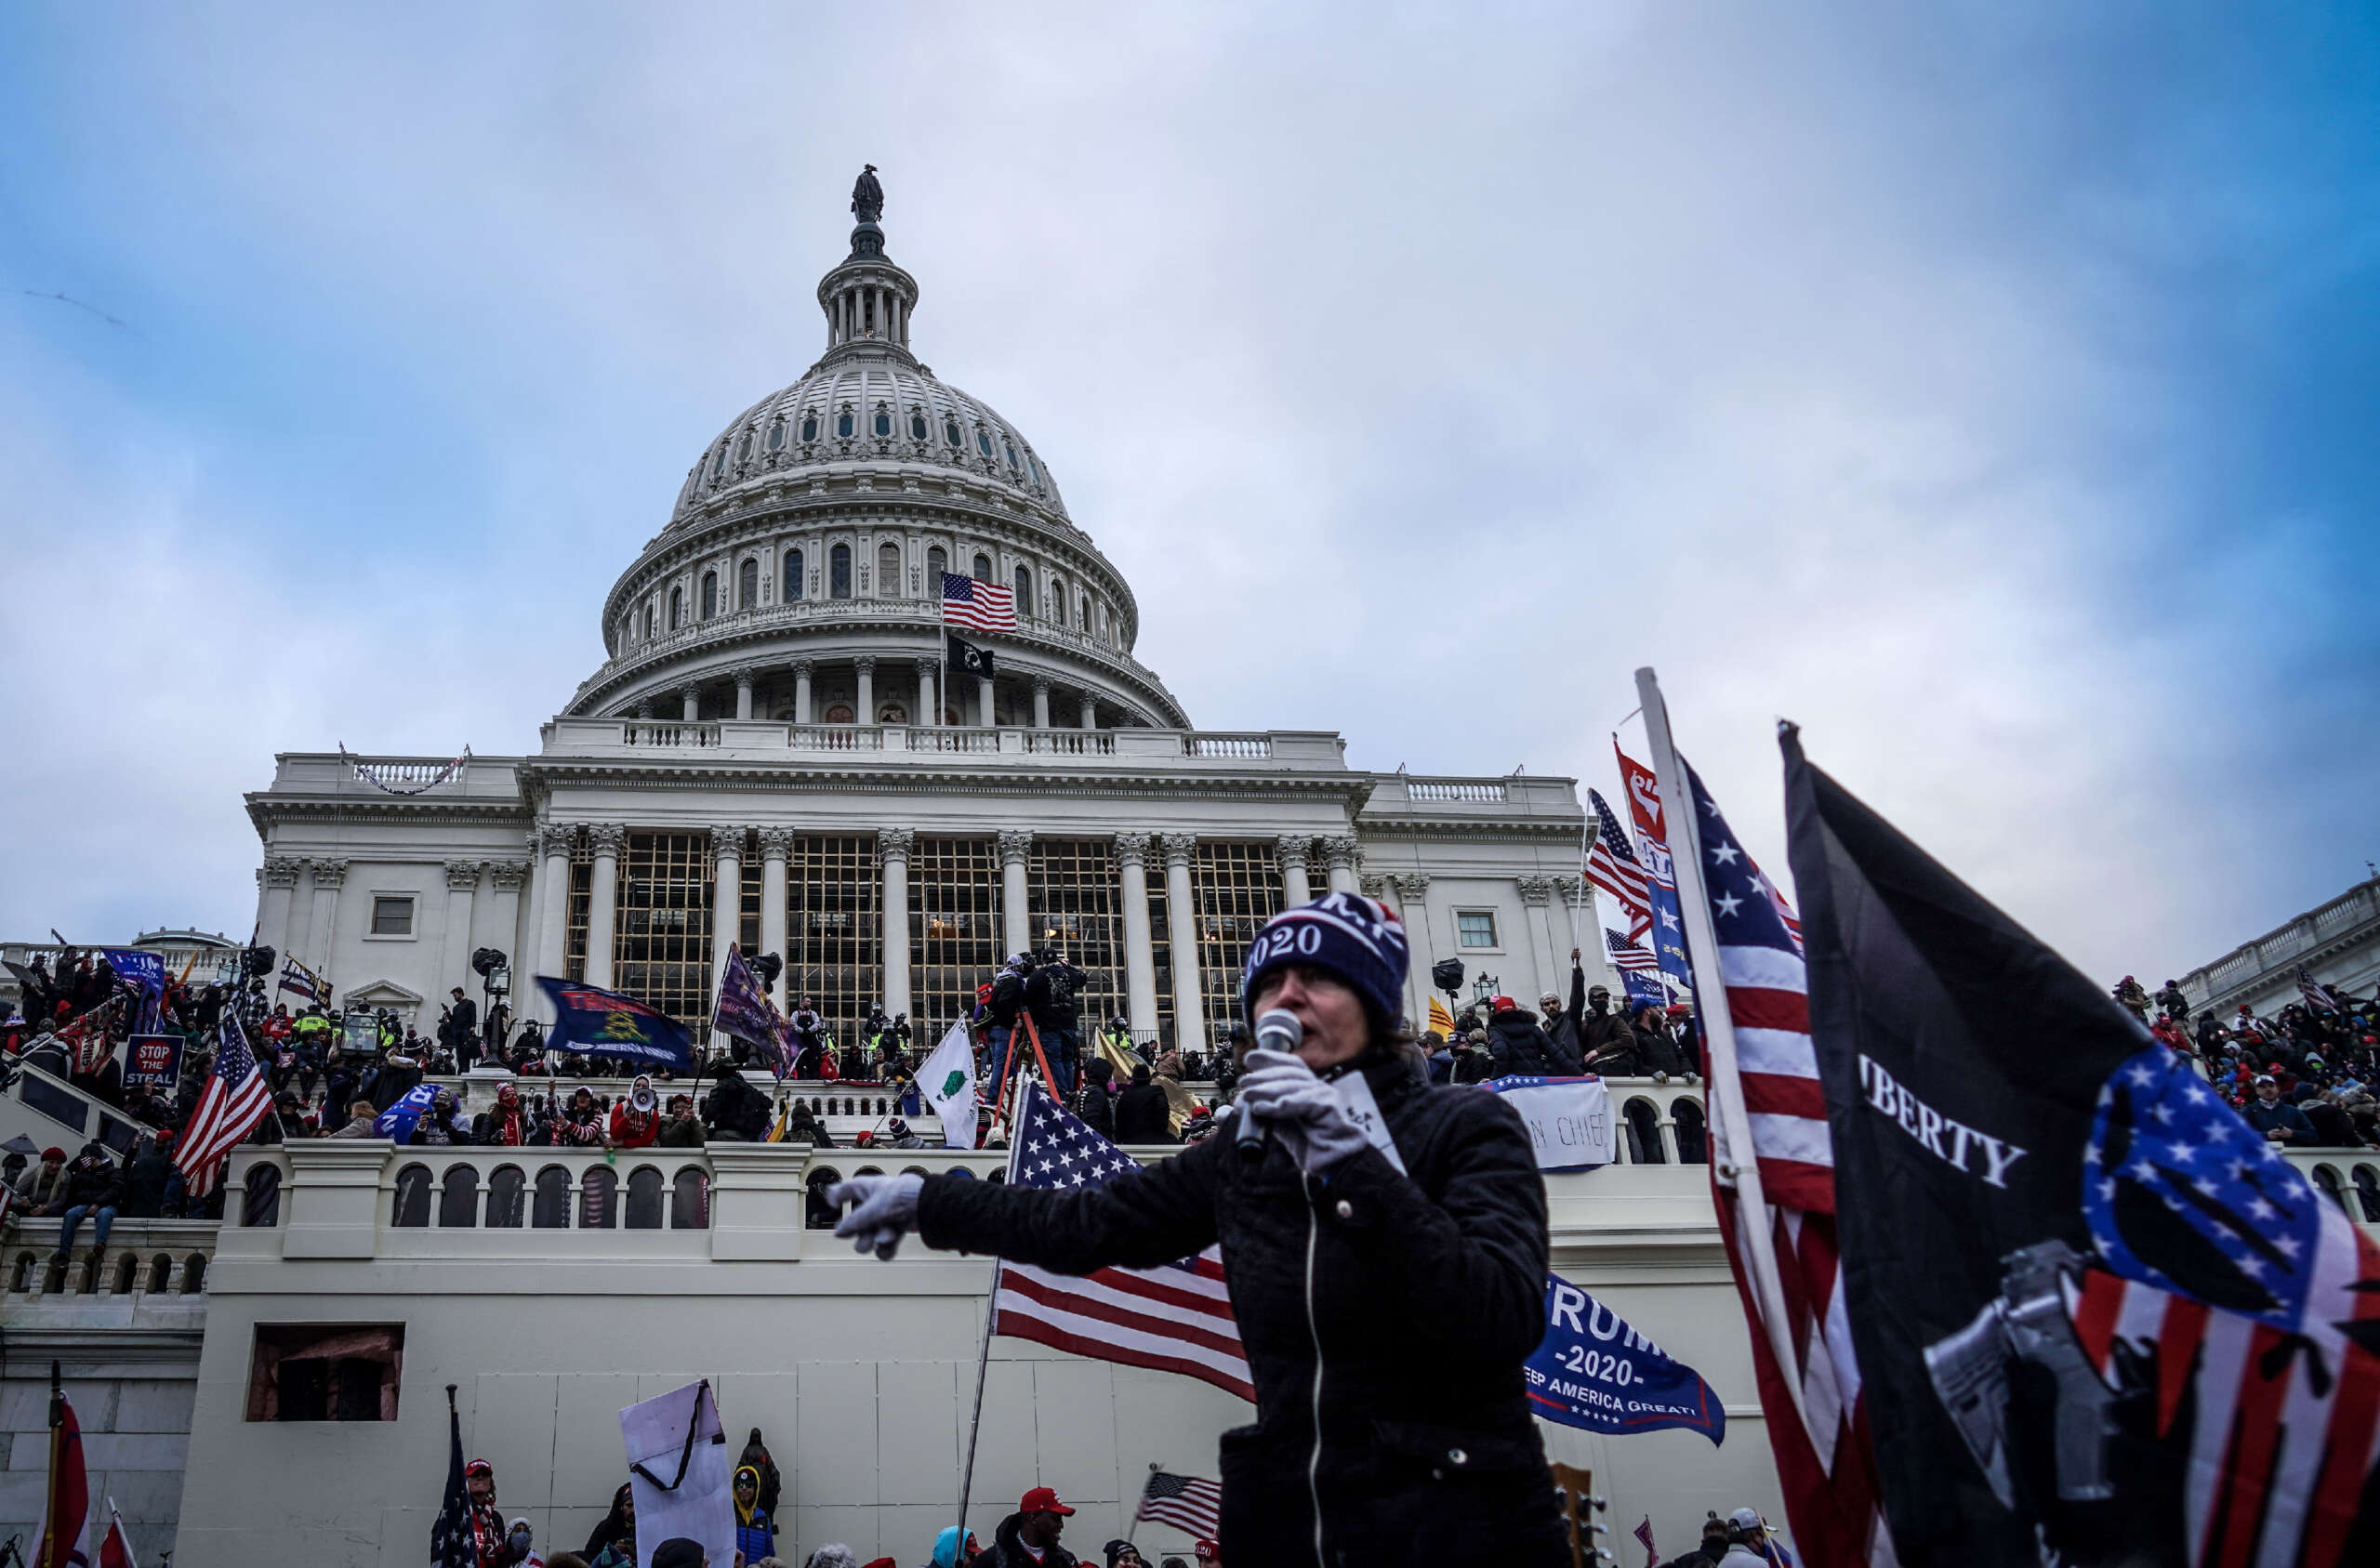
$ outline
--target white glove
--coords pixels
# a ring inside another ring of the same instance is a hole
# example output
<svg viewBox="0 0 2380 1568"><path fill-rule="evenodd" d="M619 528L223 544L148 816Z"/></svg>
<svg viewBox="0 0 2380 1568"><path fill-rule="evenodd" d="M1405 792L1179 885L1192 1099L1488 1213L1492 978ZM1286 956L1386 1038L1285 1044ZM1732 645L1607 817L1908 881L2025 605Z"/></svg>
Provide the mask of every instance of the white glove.
<svg viewBox="0 0 2380 1568"><path fill-rule="evenodd" d="M872 1252L882 1261L892 1258L904 1235L915 1227L923 1179L913 1172L894 1176L874 1175L853 1177L830 1188L826 1197L831 1206L849 1209L837 1225L835 1235L854 1241L855 1251L864 1256Z"/></svg>
<svg viewBox="0 0 2380 1568"><path fill-rule="evenodd" d="M1369 1141L1334 1090L1295 1054L1259 1048L1248 1053L1236 1100L1242 1110L1274 1130L1302 1170L1319 1175L1361 1151Z"/></svg>

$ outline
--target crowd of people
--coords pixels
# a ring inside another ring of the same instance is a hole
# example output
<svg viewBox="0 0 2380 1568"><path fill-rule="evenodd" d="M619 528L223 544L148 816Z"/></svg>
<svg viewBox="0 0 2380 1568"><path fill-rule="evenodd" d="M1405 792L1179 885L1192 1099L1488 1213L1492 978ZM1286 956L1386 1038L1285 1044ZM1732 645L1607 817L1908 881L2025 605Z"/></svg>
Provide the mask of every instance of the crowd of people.
<svg viewBox="0 0 2380 1568"><path fill-rule="evenodd" d="M2227 1018L2215 1010L2197 1010L2172 979L2153 995L2128 974L2112 988L2113 998L2145 1026L2155 1040L2191 1061L2241 1114L2270 1141L2292 1147L2380 1148L2380 999L2360 997L2300 975L2300 997L2267 1018L2241 1001Z"/></svg>

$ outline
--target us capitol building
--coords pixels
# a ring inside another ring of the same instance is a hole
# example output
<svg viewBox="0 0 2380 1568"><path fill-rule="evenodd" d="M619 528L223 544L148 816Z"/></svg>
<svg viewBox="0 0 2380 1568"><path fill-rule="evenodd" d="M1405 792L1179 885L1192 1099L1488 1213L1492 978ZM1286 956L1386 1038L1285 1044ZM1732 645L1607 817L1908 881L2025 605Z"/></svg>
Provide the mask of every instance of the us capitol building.
<svg viewBox="0 0 2380 1568"><path fill-rule="evenodd" d="M1069 512L1044 455L990 406L939 378L911 350L919 283L888 257L874 203L859 202L850 254L818 283L826 350L804 375L734 417L689 469L666 523L618 579L600 612L607 658L543 729L534 755L447 760L289 753L247 807L264 845L258 937L325 976L340 1004L390 1007L428 1029L450 986L480 991L468 959L481 946L510 954L523 1015L544 1006L528 975L565 976L635 994L692 1022L705 1021L726 943L786 957L778 1000L810 992L844 1040L873 1006L944 1029L1007 953L1054 942L1090 974L1085 1017L1125 1016L1138 1036L1203 1045L1233 1021L1244 949L1270 915L1327 890L1363 889L1397 909L1412 930L1417 1019L1431 962L1452 955L1521 998L1566 987L1583 817L1572 780L1554 777L1426 778L1351 769L1335 732L1200 731L1158 675L1134 658L1141 613L1133 589ZM940 587L948 572L1013 590L1015 635L964 634L994 653L995 677L944 679Z"/></svg>

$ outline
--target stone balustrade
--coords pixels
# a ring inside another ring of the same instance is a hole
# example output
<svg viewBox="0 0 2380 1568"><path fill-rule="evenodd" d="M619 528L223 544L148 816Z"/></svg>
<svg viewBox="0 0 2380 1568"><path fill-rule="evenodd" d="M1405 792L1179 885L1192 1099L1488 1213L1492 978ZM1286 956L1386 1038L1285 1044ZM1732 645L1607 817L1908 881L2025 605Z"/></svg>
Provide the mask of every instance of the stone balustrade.
<svg viewBox="0 0 2380 1568"><path fill-rule="evenodd" d="M550 721L542 731L544 756L595 757L694 750L730 758L824 753L833 755L863 753L893 766L911 757L939 761L953 754L1135 764L1284 764L1298 770L1343 771L1343 741L1330 731L1210 732L1140 728L1083 731L1017 726L982 727L802 723L757 719L673 720L565 718ZM1450 781L1442 798L1501 802L1478 781Z"/></svg>

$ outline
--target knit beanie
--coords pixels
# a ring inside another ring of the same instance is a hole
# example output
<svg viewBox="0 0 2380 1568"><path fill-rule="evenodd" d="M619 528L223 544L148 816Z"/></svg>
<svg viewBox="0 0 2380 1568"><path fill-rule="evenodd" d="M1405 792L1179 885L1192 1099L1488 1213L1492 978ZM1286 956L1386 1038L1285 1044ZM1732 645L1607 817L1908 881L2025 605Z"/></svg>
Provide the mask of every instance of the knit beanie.
<svg viewBox="0 0 2380 1568"><path fill-rule="evenodd" d="M1280 914L1267 924L1250 949L1243 978L1242 1008L1252 1016L1260 982L1273 969L1293 964L1306 964L1336 976L1355 990L1377 1022L1390 1026L1400 1017L1408 965L1408 944L1399 918L1378 901L1354 893L1333 892L1304 905Z"/></svg>

